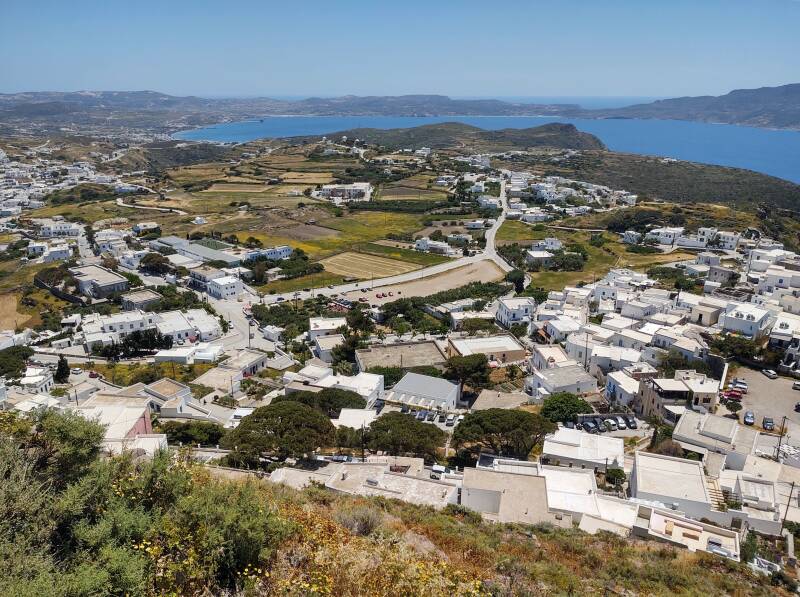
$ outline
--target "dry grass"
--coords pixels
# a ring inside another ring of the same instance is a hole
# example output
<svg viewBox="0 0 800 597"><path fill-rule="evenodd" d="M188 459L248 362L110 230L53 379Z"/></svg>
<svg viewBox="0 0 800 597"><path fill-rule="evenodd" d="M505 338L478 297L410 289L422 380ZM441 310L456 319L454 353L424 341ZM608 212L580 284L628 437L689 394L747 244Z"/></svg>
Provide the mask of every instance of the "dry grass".
<svg viewBox="0 0 800 597"><path fill-rule="evenodd" d="M373 277L380 278L406 273L420 268L419 265L373 255L353 252L344 252L320 261L328 272L354 278L365 279Z"/></svg>

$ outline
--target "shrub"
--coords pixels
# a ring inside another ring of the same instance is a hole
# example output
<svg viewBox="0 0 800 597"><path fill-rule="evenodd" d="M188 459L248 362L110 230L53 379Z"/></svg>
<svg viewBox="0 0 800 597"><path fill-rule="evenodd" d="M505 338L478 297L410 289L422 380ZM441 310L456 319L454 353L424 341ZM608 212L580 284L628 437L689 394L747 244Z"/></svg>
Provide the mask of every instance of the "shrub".
<svg viewBox="0 0 800 597"><path fill-rule="evenodd" d="M381 526L385 515L376 508L365 505L357 505L349 509L342 506L336 510L334 516L337 522L349 530L353 534L361 536L368 536Z"/></svg>

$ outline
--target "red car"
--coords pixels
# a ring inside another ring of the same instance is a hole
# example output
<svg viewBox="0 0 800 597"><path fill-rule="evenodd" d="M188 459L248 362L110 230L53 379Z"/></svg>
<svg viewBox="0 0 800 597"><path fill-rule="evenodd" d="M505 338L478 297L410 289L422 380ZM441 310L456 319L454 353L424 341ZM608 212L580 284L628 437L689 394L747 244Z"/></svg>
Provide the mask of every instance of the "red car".
<svg viewBox="0 0 800 597"><path fill-rule="evenodd" d="M101 376L95 371L90 371L88 375L89 375L89 378L98 378Z"/></svg>

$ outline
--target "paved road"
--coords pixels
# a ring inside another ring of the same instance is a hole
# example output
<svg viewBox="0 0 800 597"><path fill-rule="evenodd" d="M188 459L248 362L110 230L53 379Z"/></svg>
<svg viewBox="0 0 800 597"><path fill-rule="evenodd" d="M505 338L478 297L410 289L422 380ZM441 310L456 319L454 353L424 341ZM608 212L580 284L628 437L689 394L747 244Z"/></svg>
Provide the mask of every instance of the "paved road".
<svg viewBox="0 0 800 597"><path fill-rule="evenodd" d="M135 209L143 210L147 210L160 212L167 213L172 213L180 215L188 215L185 211L173 208L165 208L150 206L145 206L132 203L126 203L123 198L117 198L116 203L118 206Z"/></svg>

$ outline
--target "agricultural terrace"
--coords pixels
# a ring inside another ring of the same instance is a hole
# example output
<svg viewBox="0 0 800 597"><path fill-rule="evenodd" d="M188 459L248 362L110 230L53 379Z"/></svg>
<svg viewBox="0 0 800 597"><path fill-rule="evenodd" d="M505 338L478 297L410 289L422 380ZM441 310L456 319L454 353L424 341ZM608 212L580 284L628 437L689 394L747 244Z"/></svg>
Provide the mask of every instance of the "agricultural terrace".
<svg viewBox="0 0 800 597"><path fill-rule="evenodd" d="M382 185L378 194L378 199L383 200L414 200L443 201L447 200L448 196L447 192L443 189L432 186L436 177L431 173L425 173L423 174L417 174L401 180Z"/></svg>

